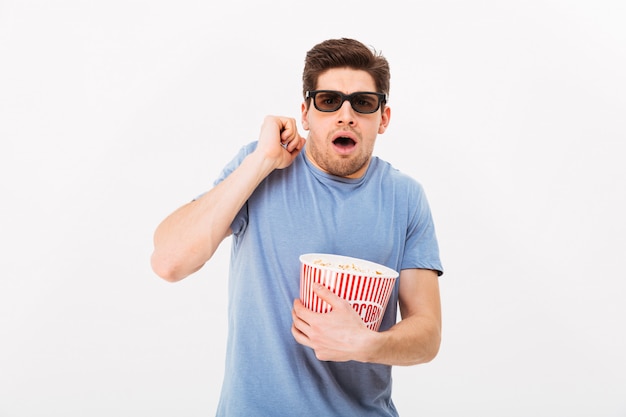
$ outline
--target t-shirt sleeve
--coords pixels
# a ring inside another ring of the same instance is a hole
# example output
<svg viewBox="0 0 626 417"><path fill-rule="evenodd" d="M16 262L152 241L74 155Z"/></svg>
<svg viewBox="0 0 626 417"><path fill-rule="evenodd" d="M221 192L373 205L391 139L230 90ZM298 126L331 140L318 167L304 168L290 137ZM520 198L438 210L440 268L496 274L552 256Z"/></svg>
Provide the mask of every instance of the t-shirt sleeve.
<svg viewBox="0 0 626 417"><path fill-rule="evenodd" d="M405 247L405 254L402 263L402 269L418 268L435 270L440 276L444 273L440 258L438 242L435 231L435 227L430 207L426 195L422 186L418 184L411 190L411 197L414 202L412 208L409 212L409 225L407 229L407 235Z"/></svg>
<svg viewBox="0 0 626 417"><path fill-rule="evenodd" d="M244 159L256 148L257 142L251 142L241 148L235 156L223 169L214 182L213 185L215 187L230 175L235 170L239 167ZM231 224L231 229L234 235L240 234L245 228L248 222L248 204L246 202L237 214Z"/></svg>

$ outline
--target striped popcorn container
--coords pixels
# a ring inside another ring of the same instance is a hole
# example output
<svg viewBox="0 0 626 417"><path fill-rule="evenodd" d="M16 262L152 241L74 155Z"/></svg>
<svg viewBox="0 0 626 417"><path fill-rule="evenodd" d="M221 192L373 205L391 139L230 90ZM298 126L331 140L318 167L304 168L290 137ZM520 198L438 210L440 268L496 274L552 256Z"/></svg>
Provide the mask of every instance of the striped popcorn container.
<svg viewBox="0 0 626 417"><path fill-rule="evenodd" d="M318 297L312 290L312 284L317 283L324 285L340 297L346 299L359 314L367 326L374 331L378 331L386 308L396 280L399 274L394 270L379 264L361 259L332 254L308 253L300 256L301 267L300 282L300 299L306 307L313 311L321 313L329 312L333 307Z"/></svg>

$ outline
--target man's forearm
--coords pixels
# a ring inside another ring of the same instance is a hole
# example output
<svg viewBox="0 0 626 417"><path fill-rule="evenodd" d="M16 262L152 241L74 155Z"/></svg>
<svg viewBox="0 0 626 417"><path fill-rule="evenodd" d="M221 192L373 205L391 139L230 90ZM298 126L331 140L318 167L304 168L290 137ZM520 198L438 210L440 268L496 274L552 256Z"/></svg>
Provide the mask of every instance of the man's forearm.
<svg viewBox="0 0 626 417"><path fill-rule="evenodd" d="M273 165L254 153L244 159L241 165L223 181L200 198L181 207L165 219L157 228L154 235L154 250L151 260L153 270L161 277L172 282L180 280L201 268L213 255L219 245L230 233L230 226L235 216L260 182L273 170Z"/></svg>
<svg viewBox="0 0 626 417"><path fill-rule="evenodd" d="M367 354L366 361L394 365L413 365L431 361L438 353L441 341L441 331L442 325L438 275L436 271L424 269L407 269L400 272L399 302L402 319L387 331L372 335L373 341L364 349Z"/></svg>
<svg viewBox="0 0 626 417"><path fill-rule="evenodd" d="M417 316L404 319L388 330L375 334L368 348L364 350L365 356L363 362L379 363L396 366L409 366L428 362L434 359L438 353L441 340L441 329L435 320Z"/></svg>

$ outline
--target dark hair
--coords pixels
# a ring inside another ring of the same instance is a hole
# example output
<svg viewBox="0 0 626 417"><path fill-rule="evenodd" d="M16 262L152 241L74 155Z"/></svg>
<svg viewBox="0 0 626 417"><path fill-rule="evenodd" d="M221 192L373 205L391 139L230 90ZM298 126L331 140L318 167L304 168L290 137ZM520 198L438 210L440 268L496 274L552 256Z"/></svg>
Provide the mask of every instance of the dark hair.
<svg viewBox="0 0 626 417"><path fill-rule="evenodd" d="M358 41L346 38L332 39L321 42L308 51L306 55L303 73L303 97L308 91L317 89L317 82L320 75L327 70L334 68L348 67L353 69L365 71L371 75L376 84L377 92L388 94L390 86L390 71L388 62L382 54Z"/></svg>

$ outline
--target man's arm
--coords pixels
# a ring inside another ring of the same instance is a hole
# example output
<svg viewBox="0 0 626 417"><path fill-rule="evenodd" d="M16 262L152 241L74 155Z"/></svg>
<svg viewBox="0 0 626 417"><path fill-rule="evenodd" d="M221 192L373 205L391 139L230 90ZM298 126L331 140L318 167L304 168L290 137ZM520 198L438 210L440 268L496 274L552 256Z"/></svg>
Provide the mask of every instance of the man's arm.
<svg viewBox="0 0 626 417"><path fill-rule="evenodd" d="M298 300L294 301L292 334L298 342L313 349L319 360L344 361L353 360L391 365L413 365L431 361L438 354L441 338L441 307L437 272L424 269L408 269L400 271L399 303L402 319L387 331L377 332L369 330L348 302L340 298L323 286L319 286L314 290L319 296L332 305L332 311L328 313L316 313L309 310Z"/></svg>
<svg viewBox="0 0 626 417"><path fill-rule="evenodd" d="M156 274L170 282L178 281L198 270L211 258L219 245L231 232L230 227L235 216L261 181L275 169L281 169L290 165L304 146L305 140L298 134L295 119L269 116L264 121L256 150L245 158L240 166L218 185L198 199L181 207L166 218L157 228L154 235L154 249L151 259L151 265Z"/></svg>

